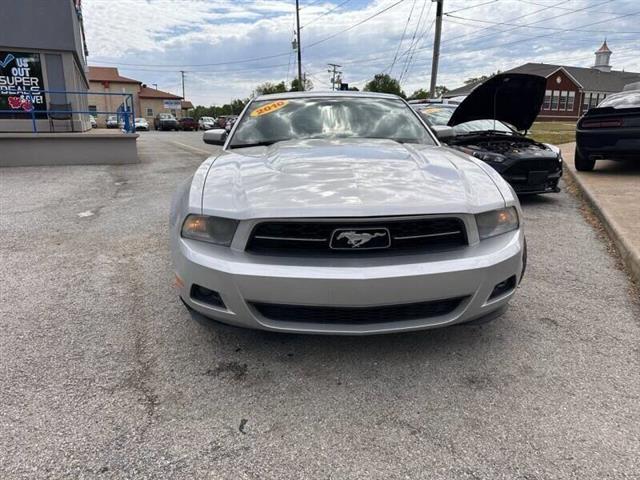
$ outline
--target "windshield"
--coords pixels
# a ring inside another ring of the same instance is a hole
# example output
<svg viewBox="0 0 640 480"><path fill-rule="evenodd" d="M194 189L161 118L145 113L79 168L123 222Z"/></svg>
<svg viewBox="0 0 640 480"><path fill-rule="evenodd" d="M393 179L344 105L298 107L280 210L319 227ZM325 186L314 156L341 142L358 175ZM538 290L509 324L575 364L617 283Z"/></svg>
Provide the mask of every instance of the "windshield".
<svg viewBox="0 0 640 480"><path fill-rule="evenodd" d="M625 92L609 96L598 105L598 108L609 107L617 109L632 108L636 108L640 107L640 91L635 92Z"/></svg>
<svg viewBox="0 0 640 480"><path fill-rule="evenodd" d="M213 122L213 118L211 117L201 117L201 120L204 122Z"/></svg>
<svg viewBox="0 0 640 480"><path fill-rule="evenodd" d="M513 130L506 124L500 121L488 119L474 120L457 125L453 127L454 131L458 134L462 134L490 130L501 131L507 133L513 133ZM421 106L416 108L418 112L429 125L447 125L453 113L457 107L450 105L435 105L425 107Z"/></svg>
<svg viewBox="0 0 640 480"><path fill-rule="evenodd" d="M308 97L277 100L268 100L253 102L239 121L229 145L233 148L257 145L266 145L280 141L296 139L374 138L389 139L404 143L435 144L429 132L403 101L394 99L363 97Z"/></svg>
<svg viewBox="0 0 640 480"><path fill-rule="evenodd" d="M159 118L162 119L173 119L174 117L170 114L159 114Z"/></svg>

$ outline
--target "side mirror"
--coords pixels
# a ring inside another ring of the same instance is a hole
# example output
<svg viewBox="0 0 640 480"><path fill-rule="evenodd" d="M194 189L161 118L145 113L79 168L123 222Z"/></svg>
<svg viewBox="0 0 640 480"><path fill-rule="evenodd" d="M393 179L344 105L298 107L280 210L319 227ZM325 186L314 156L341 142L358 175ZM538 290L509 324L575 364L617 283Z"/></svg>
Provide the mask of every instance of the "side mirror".
<svg viewBox="0 0 640 480"><path fill-rule="evenodd" d="M218 145L222 146L225 142L227 137L227 132L223 129L212 129L204 132L203 135L203 139L204 143L214 145Z"/></svg>
<svg viewBox="0 0 640 480"><path fill-rule="evenodd" d="M435 135L439 140L444 141L448 140L455 137L455 131L453 127L440 125L436 125L431 127Z"/></svg>

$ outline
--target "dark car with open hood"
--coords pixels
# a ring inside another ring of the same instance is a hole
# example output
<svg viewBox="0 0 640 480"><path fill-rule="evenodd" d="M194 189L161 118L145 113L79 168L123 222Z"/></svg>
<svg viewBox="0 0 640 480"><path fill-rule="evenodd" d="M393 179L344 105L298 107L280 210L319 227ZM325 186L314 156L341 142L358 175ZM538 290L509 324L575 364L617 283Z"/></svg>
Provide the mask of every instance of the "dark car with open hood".
<svg viewBox="0 0 640 480"><path fill-rule="evenodd" d="M523 74L498 74L477 87L459 104L417 104L411 105L433 129L441 142L482 160L491 166L507 180L518 194L559 192L558 183L562 173L562 158L559 148L526 137L526 131L530 128L538 114L544 99L546 79L542 76Z"/></svg>

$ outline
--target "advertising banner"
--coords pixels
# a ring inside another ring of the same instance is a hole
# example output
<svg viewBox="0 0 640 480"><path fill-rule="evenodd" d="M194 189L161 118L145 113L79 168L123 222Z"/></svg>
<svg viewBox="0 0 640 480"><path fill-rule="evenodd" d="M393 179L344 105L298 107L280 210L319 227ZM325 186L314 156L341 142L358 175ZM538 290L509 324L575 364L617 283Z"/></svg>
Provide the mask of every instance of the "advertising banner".
<svg viewBox="0 0 640 480"><path fill-rule="evenodd" d="M181 106L181 100L164 100L163 104L163 108L171 110L171 109L180 110Z"/></svg>
<svg viewBox="0 0 640 480"><path fill-rule="evenodd" d="M0 120L8 118L21 118L33 111L37 112L47 110L46 95L41 91L45 90L39 53L0 51L0 110L8 110L15 111L15 114L0 114Z"/></svg>

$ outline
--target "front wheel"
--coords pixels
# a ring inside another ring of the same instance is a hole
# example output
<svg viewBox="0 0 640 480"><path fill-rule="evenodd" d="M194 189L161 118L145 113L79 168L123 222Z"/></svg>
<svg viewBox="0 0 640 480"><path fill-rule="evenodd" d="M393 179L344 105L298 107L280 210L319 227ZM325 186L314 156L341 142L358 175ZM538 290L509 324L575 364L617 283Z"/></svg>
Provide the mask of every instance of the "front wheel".
<svg viewBox="0 0 640 480"><path fill-rule="evenodd" d="M594 169L596 160L595 159L591 159L582 155L576 147L574 155L574 162L576 170L581 171L591 171Z"/></svg>

